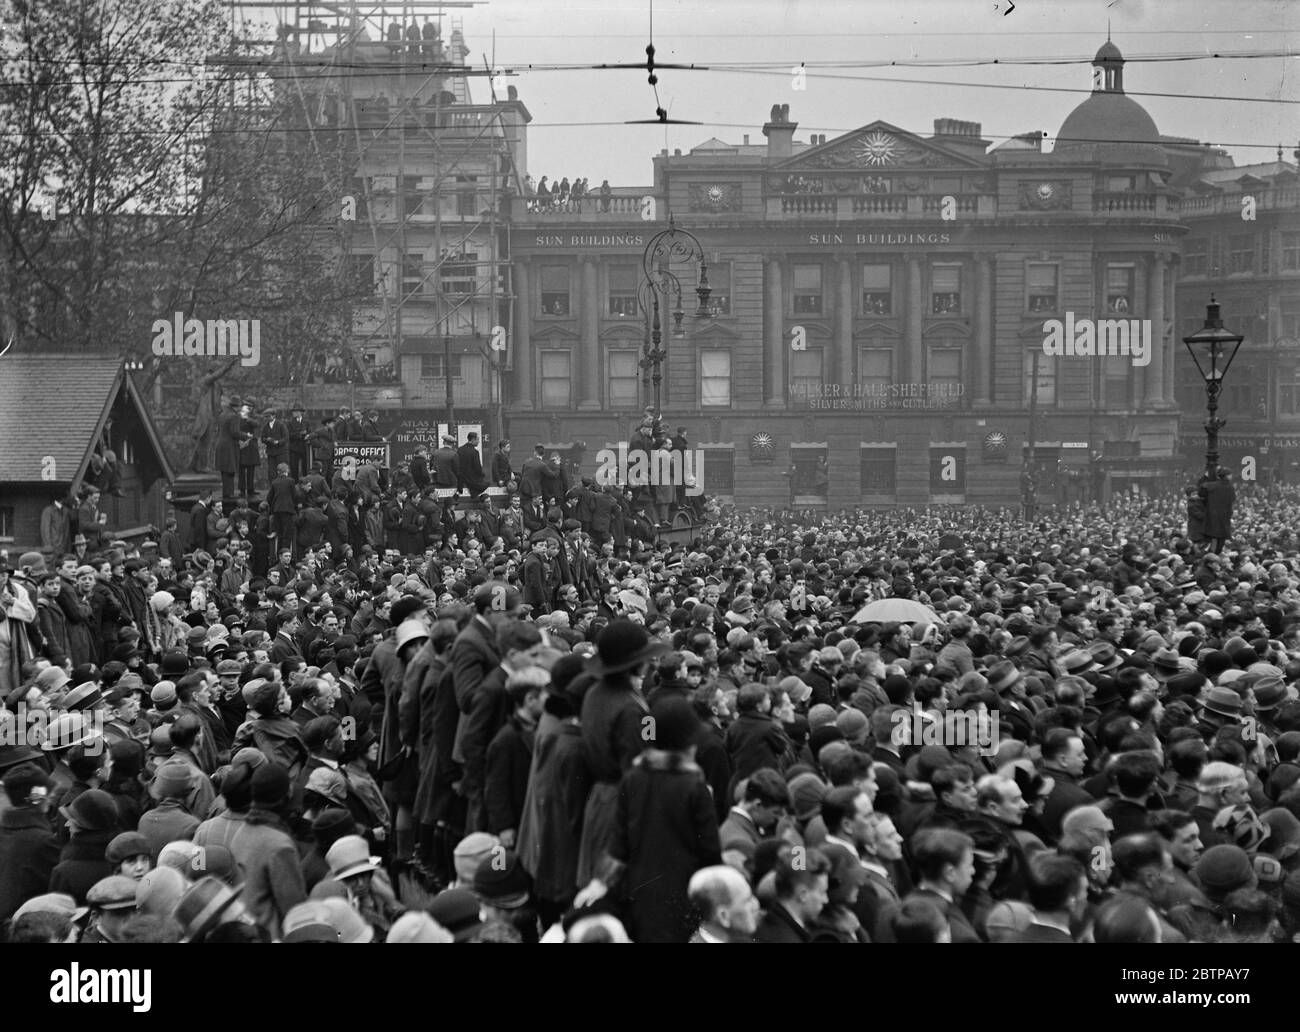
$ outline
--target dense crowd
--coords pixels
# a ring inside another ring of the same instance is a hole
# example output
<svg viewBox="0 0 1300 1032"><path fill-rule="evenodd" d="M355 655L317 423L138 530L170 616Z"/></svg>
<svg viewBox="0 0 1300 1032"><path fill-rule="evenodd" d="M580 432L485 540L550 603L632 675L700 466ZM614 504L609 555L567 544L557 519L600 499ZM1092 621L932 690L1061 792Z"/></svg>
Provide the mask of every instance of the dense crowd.
<svg viewBox="0 0 1300 1032"><path fill-rule="evenodd" d="M854 512L742 512L709 504L687 542L655 526L697 498L601 484L541 448L516 472L505 444L483 470L476 443L448 442L383 477L374 467L278 469L256 510L239 497L204 502L139 548L104 536L70 550L0 556L0 918L11 941L305 941L1048 942L1293 941L1300 928L1300 565L1294 534L1300 491L1245 487L1212 542L1191 496L1121 496L1104 508L1056 507L1026 524L1007 511L964 508ZM650 418L638 431L637 448L675 448L675 440Z"/></svg>

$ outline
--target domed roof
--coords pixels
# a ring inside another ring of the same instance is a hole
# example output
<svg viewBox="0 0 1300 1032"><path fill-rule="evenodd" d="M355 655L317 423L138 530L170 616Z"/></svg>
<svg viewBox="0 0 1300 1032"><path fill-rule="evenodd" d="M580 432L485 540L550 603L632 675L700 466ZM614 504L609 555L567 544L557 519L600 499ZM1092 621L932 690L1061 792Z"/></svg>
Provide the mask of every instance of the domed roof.
<svg viewBox="0 0 1300 1032"><path fill-rule="evenodd" d="M1160 134L1152 118L1139 103L1125 95L1123 87L1123 59L1119 48L1108 39L1099 49L1093 60L1095 91L1068 115L1057 135L1056 149L1109 144L1159 144Z"/></svg>
<svg viewBox="0 0 1300 1032"><path fill-rule="evenodd" d="M1128 143L1159 144L1159 132L1152 118L1139 103L1120 92L1099 92L1091 95L1068 115L1057 136L1056 147L1085 144L1106 143Z"/></svg>
<svg viewBox="0 0 1300 1032"><path fill-rule="evenodd" d="M1122 55L1118 48L1109 38L1099 49L1094 58L1093 65L1106 61L1123 61Z"/></svg>

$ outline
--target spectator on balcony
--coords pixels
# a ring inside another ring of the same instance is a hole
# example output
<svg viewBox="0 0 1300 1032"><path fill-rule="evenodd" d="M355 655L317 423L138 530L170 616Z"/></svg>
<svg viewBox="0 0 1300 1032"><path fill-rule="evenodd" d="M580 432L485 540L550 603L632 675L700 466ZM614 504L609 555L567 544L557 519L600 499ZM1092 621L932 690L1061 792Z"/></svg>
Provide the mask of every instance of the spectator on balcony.
<svg viewBox="0 0 1300 1032"><path fill-rule="evenodd" d="M390 53L396 53L400 50L402 35L402 29L399 21L394 20L387 26L387 41L386 46Z"/></svg>
<svg viewBox="0 0 1300 1032"><path fill-rule="evenodd" d="M547 176L544 175L538 184L536 190L537 198L536 202L538 211L543 211L550 206L550 189Z"/></svg>
<svg viewBox="0 0 1300 1032"><path fill-rule="evenodd" d="M433 56L436 52L438 48L439 36L438 28L433 23L427 15L422 31L424 42L423 52L425 56Z"/></svg>
<svg viewBox="0 0 1300 1032"><path fill-rule="evenodd" d="M612 193L612 189L607 179L604 179L600 187L601 209L602 212L609 212L610 208Z"/></svg>
<svg viewBox="0 0 1300 1032"><path fill-rule="evenodd" d="M482 461L478 449L480 436L475 432L471 432L467 437L467 442L459 448L456 456L459 481L459 486L464 488L472 497L476 497L482 493L488 485L483 473Z"/></svg>
<svg viewBox="0 0 1300 1032"><path fill-rule="evenodd" d="M506 487L514 482L514 475L511 464L510 456L511 442L507 439L502 439L498 443L492 462L492 482L499 487Z"/></svg>
<svg viewBox="0 0 1300 1032"><path fill-rule="evenodd" d="M566 175L561 181L558 188L558 200L560 208L567 208L570 197L570 182Z"/></svg>
<svg viewBox="0 0 1300 1032"><path fill-rule="evenodd" d="M412 21L406 31L406 38L408 42L408 53L412 55L418 55L420 52L420 43L422 36L420 28L417 22Z"/></svg>

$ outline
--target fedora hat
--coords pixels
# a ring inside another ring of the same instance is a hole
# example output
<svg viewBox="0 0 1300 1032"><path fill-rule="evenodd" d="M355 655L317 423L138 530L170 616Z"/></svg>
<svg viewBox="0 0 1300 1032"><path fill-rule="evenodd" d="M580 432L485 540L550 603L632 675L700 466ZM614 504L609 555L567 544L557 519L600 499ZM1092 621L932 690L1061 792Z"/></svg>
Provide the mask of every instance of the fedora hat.
<svg viewBox="0 0 1300 1032"><path fill-rule="evenodd" d="M599 676L629 670L667 651L670 647L665 643L651 640L644 627L628 620L619 619L613 621L602 630L597 640L597 656L591 670Z"/></svg>
<svg viewBox="0 0 1300 1032"><path fill-rule="evenodd" d="M70 711L59 714L49 725L45 739L41 744L42 751L50 752L86 743L98 735L87 714L77 711Z"/></svg>
<svg viewBox="0 0 1300 1032"><path fill-rule="evenodd" d="M1009 689L1024 677L1023 672L1007 659L993 665L989 670L987 676L990 687L1000 694Z"/></svg>
<svg viewBox="0 0 1300 1032"><path fill-rule="evenodd" d="M1152 661L1154 676L1163 679L1181 672L1180 654L1171 648L1161 648L1155 652Z"/></svg>
<svg viewBox="0 0 1300 1032"><path fill-rule="evenodd" d="M185 942L200 937L221 922L224 912L239 900L240 891L211 876L205 876L194 883L184 894L175 908L174 917L185 933Z"/></svg>
<svg viewBox="0 0 1300 1032"><path fill-rule="evenodd" d="M1074 649L1067 653L1059 662L1067 674L1078 675L1093 668L1096 664L1096 660L1090 651L1082 649Z"/></svg>
<svg viewBox="0 0 1300 1032"><path fill-rule="evenodd" d="M1111 642L1102 640L1091 643L1088 647L1101 672L1108 672L1119 667L1123 661L1119 655L1116 646Z"/></svg>
<svg viewBox="0 0 1300 1032"><path fill-rule="evenodd" d="M1210 689L1202 703L1203 710L1228 718L1236 718L1240 717L1243 707L1241 696L1230 688L1217 686Z"/></svg>
<svg viewBox="0 0 1300 1032"><path fill-rule="evenodd" d="M1275 709L1287 698L1287 690L1283 677L1279 674L1266 674L1253 684L1254 702L1254 707L1257 712Z"/></svg>

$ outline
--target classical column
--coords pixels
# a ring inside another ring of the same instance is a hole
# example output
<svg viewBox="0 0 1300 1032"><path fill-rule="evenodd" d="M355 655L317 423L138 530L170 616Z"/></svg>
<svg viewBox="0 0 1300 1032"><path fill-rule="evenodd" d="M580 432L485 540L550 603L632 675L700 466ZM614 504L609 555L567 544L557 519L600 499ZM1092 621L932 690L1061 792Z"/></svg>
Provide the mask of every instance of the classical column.
<svg viewBox="0 0 1300 1032"><path fill-rule="evenodd" d="M1165 320L1165 278L1166 260L1163 254L1155 254L1150 261L1148 268L1148 317L1152 326L1151 360L1144 372L1144 407L1160 406L1165 403L1164 390L1164 371L1166 363L1164 326Z"/></svg>
<svg viewBox="0 0 1300 1032"><path fill-rule="evenodd" d="M905 357L897 381L907 383L918 383L922 381L925 369L923 349L923 322L925 314L925 299L923 295L921 257L917 255L905 255L907 271L906 322L904 335L905 339Z"/></svg>
<svg viewBox="0 0 1300 1032"><path fill-rule="evenodd" d="M581 336L578 362L579 410L597 410L601 409L599 376L601 367L599 349L599 322L600 308L598 292L598 272L597 257L593 255L581 255L582 279L580 331Z"/></svg>
<svg viewBox="0 0 1300 1032"><path fill-rule="evenodd" d="M967 377L973 379L974 403L981 406L990 404L990 388L993 348L993 310L994 304L992 266L991 256L979 253L976 257L976 299L977 312L970 367Z"/></svg>
<svg viewBox="0 0 1300 1032"><path fill-rule="evenodd" d="M764 381L766 396L765 407L783 409L786 405L784 307L781 260L775 256L768 256L764 258L765 276L764 290L765 308L764 333Z"/></svg>
<svg viewBox="0 0 1300 1032"><path fill-rule="evenodd" d="M534 396L536 388L533 369L533 353L531 343L531 321L533 301L530 285L530 267L527 261L517 261L514 266L514 289L515 293L513 354L514 390L514 407L520 409L531 409L535 407Z"/></svg>
<svg viewBox="0 0 1300 1032"><path fill-rule="evenodd" d="M1180 352L1180 342L1178 338L1178 329L1176 325L1171 330L1168 339L1168 351L1166 355L1162 396L1166 402L1171 405L1175 403L1175 368ZM1179 255L1170 256L1166 265L1167 271L1165 278L1165 303L1166 321L1175 309L1175 287L1177 279L1177 266L1180 260Z"/></svg>
<svg viewBox="0 0 1300 1032"><path fill-rule="evenodd" d="M853 328L854 322L853 269L852 258L841 256L838 260L838 301L835 346L838 359L838 369L828 366L826 378L838 377L841 391L850 390L854 380Z"/></svg>

